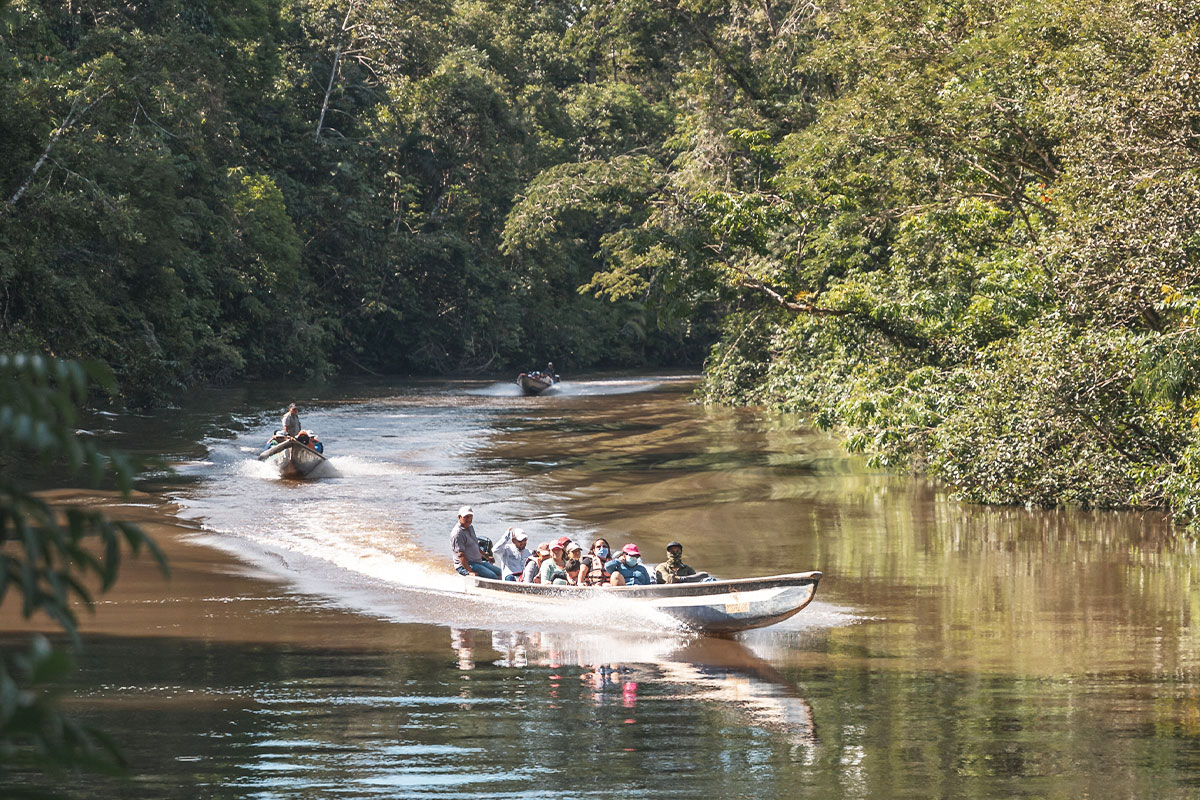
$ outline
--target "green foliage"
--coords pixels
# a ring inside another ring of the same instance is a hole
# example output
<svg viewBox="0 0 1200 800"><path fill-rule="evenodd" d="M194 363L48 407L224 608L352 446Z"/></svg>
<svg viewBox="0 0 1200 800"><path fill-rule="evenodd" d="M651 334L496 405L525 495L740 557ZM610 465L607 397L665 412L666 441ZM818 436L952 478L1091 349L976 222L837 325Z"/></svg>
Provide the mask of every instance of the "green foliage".
<svg viewBox="0 0 1200 800"><path fill-rule="evenodd" d="M645 297L664 318L693 318L698 308L721 316L722 340L710 351L702 394L711 401L769 403L807 412L880 467L930 470L972 501L1170 508L1189 518L1196 516L1196 296L1200 209L1193 77L1198 74L1195 8L1172 0L898 4L884 0L854 0L826 9L803 4L616 4L577 34L593 48L607 37L618 60L610 82L575 94L588 108L621 109L615 125L665 95L671 132L660 140L615 136L645 149L644 162L619 164L595 124L575 143L576 163L550 166L532 181L508 219L504 244L511 254L597 268L584 288L613 298ZM621 26L633 9L674 23L680 35L660 39L655 52ZM624 86L637 86L646 100L639 106ZM588 116L568 107L576 123Z"/></svg>
<svg viewBox="0 0 1200 800"><path fill-rule="evenodd" d="M643 323L647 310L637 302L614 305L576 291L591 276L505 255L500 248L504 222L523 186L542 168L587 153L613 155L650 147L666 135L672 114L635 74L594 82L594 60L613 36L646 34L626 8L583 53L571 39L587 13L570 3L473 3L300 0L238 4L171 0L145 7L105 2L65 6L22 0L0 9L0 98L11 112L0 121L0 138L11 144L0 167L0 289L0 343L111 364L131 405L158 403L190 385L248 376L320 377L341 369L441 371L522 366L529 357L553 357L565 370L679 357L677 331Z"/></svg>
<svg viewBox="0 0 1200 800"><path fill-rule="evenodd" d="M968 497L992 501L1169 507L1191 515L1196 403L1193 298L1200 293L1200 191L1197 12L1182 0L942 0L921 4L857 0L824 7L802 2L569 2L294 0L278 3L43 4L25 0L0 7L0 101L13 110L0 123L11 156L0 163L0 343L107 362L133 403L155 402L190 384L245 375L316 377L344 368L383 371L498 369L550 357L564 369L693 361L708 349L705 397L723 402L766 402L808 412L882 467L932 469ZM1074 406L1066 385L1084 378L1083 357L1095 358L1100 390ZM1022 469L1005 467L1003 450L1021 454Z"/></svg>
<svg viewBox="0 0 1200 800"><path fill-rule="evenodd" d="M8 468L0 481L0 603L19 603L22 617L46 616L79 644L76 608L93 606L93 591L105 592L115 583L124 553L135 555L146 549L165 571L167 563L154 543L136 525L108 520L101 512L73 507L57 509L22 488L19 469ZM77 434L78 409L94 386L115 396L116 389L111 372L102 366L32 356L0 354L0 449L10 466L33 460L61 468L66 475L88 477L93 485L110 475L125 493L129 493L135 466L121 454L103 452ZM9 783L21 770L81 766L115 772L122 764L115 748L103 735L60 715L54 704L55 691L72 667L67 655L54 651L43 637L35 637L28 653L0 653L0 786L6 796L24 796L20 787Z"/></svg>

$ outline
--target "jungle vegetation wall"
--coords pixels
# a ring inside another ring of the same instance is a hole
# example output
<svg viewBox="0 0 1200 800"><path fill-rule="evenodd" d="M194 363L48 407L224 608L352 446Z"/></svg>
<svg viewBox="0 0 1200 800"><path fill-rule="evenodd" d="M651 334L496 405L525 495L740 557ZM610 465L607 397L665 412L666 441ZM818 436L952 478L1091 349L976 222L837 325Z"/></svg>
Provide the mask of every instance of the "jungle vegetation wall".
<svg viewBox="0 0 1200 800"><path fill-rule="evenodd" d="M44 350L59 356L100 358L113 366L130 401L153 403L192 384L246 377L314 376L339 371L446 373L539 366L551 358L562 369L701 362L714 337L716 317L697 308L697 322L667 319L636 297L615 304L578 290L598 267L585 236L556 261L514 257L500 251L505 218L530 177L578 153L620 153L664 139L670 122L662 103L623 88L612 102L632 105L624 125L605 110L613 90L589 77L596 56L571 38L580 21L569 4L247 0L157 0L153 2L7 0L0 7L0 343L7 350Z"/></svg>
<svg viewBox="0 0 1200 800"><path fill-rule="evenodd" d="M151 398L199 381L357 369L430 372L509 365L547 357L571 367L683 363L707 352L704 394L710 401L766 403L809 413L883 468L928 470L972 501L1169 509L1194 517L1200 482L1197 315L1200 279L1200 5L1178 0L610 0L606 2L299 0L10 1L1 10L0 114L0 338L5 346L105 359L130 393Z"/></svg>

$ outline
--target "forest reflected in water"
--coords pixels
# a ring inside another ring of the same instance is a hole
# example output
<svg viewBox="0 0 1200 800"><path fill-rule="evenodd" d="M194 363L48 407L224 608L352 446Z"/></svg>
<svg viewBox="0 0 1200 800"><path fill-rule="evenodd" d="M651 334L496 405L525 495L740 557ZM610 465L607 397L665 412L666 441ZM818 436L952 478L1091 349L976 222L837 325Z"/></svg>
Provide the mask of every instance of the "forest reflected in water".
<svg viewBox="0 0 1200 800"><path fill-rule="evenodd" d="M229 565L175 579L169 603L117 600L96 615L71 704L123 743L143 797L753 797L816 794L854 798L908 797L1185 798L1200 792L1200 683L1197 679L1196 549L1155 515L966 506L921 479L868 472L830 439L791 419L751 409L710 409L691 403L688 379L583 380L542 398L515 397L505 385L469 382L366 386L307 399L305 424L320 430L338 473L310 484L284 485L247 467L283 396L263 386L162 419L119 420L122 437L155 428L156 452L179 464L179 477L147 483L148 497L171 499L187 522L174 534ZM614 609L552 618L446 600L436 592L448 571L444 538L460 502L473 503L481 535L522 523L535 541L560 535L636 542L651 560L671 539L686 542L685 560L727 578L818 568L825 574L813 605L788 622L727 641L647 628ZM199 456L194 441L169 428L206 431Z"/></svg>

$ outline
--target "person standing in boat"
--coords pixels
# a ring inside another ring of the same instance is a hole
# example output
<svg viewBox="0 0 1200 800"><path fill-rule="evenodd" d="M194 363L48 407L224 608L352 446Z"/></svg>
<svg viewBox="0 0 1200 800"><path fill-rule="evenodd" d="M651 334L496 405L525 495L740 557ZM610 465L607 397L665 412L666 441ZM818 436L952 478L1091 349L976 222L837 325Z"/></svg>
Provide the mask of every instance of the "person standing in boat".
<svg viewBox="0 0 1200 800"><path fill-rule="evenodd" d="M283 433L289 437L296 438L302 430L296 403L291 403L281 421Z"/></svg>
<svg viewBox="0 0 1200 800"><path fill-rule="evenodd" d="M451 531L450 540L456 571L463 575L472 575L499 580L502 572L492 564L485 562L473 525L473 509L469 506L461 506L458 512L458 522Z"/></svg>
<svg viewBox="0 0 1200 800"><path fill-rule="evenodd" d="M655 582L659 584L671 584L679 582L687 582L683 579L699 574L694 568L682 562L683 545L676 541L668 544L666 548L668 559L658 565L655 572Z"/></svg>
<svg viewBox="0 0 1200 800"><path fill-rule="evenodd" d="M523 529L516 527L509 527L495 553L504 580L513 581L518 581L529 558L533 555L527 548L527 537Z"/></svg>

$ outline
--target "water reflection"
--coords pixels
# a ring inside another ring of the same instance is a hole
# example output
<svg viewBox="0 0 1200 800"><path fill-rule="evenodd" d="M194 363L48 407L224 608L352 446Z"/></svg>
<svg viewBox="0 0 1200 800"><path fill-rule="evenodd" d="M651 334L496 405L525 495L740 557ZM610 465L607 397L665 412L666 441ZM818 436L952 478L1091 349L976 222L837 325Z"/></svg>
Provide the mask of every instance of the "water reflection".
<svg viewBox="0 0 1200 800"><path fill-rule="evenodd" d="M816 742L811 706L797 691L795 685L767 661L736 640L680 637L664 646L661 640L641 641L635 637L592 635L584 637L538 632L477 630L450 628L450 641L460 671L475 671L480 658L498 668L550 670L548 698L561 702L581 702L636 711L640 692L650 692L656 701L673 701L693 705L708 704L740 718L741 723L770 729L794 742ZM578 692L568 684L573 675L581 685ZM623 720L622 724L637 724L636 716Z"/></svg>

